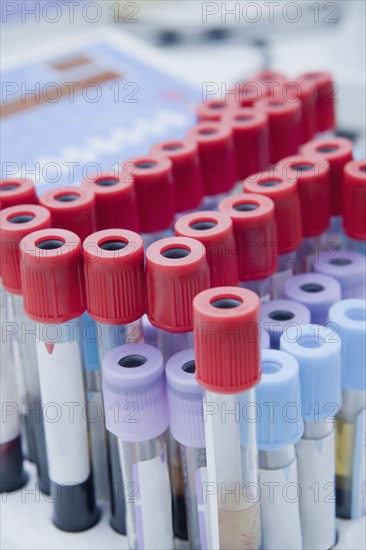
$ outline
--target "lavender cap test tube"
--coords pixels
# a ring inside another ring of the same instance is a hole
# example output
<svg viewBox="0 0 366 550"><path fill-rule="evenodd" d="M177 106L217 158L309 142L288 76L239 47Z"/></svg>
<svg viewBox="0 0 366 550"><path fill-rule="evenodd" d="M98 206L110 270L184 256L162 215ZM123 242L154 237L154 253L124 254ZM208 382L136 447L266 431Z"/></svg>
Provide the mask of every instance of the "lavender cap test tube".
<svg viewBox="0 0 366 550"><path fill-rule="evenodd" d="M366 282L366 260L365 256L358 252L349 250L341 250L325 251L321 253L317 259L313 264L313 271L334 277L340 283L341 287L342 299L359 298L365 298Z"/></svg>
<svg viewBox="0 0 366 550"><path fill-rule="evenodd" d="M279 349L280 338L291 326L309 323L311 317L309 309L301 303L291 300L281 299L263 303L261 307L261 325L268 331L271 345L267 347L270 347L274 349Z"/></svg>

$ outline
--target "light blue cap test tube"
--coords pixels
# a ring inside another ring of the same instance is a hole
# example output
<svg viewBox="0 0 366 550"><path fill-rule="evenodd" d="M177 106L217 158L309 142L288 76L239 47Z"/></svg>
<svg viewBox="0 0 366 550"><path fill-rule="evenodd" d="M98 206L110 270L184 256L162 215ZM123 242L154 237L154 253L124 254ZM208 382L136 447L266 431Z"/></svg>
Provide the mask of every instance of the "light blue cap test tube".
<svg viewBox="0 0 366 550"><path fill-rule="evenodd" d="M257 440L259 450L272 451L298 442L303 433L304 427L301 412L301 395L299 366L297 360L287 353L277 350L262 350L262 378L256 389L256 400L260 413L260 418L257 424Z"/></svg>

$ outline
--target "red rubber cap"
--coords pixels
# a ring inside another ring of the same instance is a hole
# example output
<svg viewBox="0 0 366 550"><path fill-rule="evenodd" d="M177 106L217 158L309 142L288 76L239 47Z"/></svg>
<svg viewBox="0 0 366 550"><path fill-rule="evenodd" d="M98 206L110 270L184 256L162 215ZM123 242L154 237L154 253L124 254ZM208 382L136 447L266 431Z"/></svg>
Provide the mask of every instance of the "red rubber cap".
<svg viewBox="0 0 366 550"><path fill-rule="evenodd" d="M40 323L56 323L60 324L79 317L85 310L85 302L83 268L81 245L80 239L76 234L64 229L45 229L28 234L20 243L21 257L21 277L24 299L24 308L29 317Z"/></svg>
<svg viewBox="0 0 366 550"><path fill-rule="evenodd" d="M207 290L196 296L193 302L194 318L194 330L196 361L196 377L198 381L204 388L217 393L230 394L239 393L254 387L259 381L261 376L260 357L260 338L259 317L260 299L255 293L249 290L235 287L223 287Z"/></svg>
<svg viewBox="0 0 366 550"><path fill-rule="evenodd" d="M331 210L331 216L337 216L341 214L342 210L342 196L341 198L344 166L348 162L353 159L353 145L351 141L345 138L339 137L334 138L310 141L302 146L301 150L301 154L306 156L320 155L329 163L330 169L330 176Z"/></svg>
<svg viewBox="0 0 366 550"><path fill-rule="evenodd" d="M239 280L243 282L263 279L268 277L277 271L278 263L277 232L275 218L275 209L273 201L264 195L246 193L228 197L219 203L218 207L220 212L226 213L232 219L237 253Z"/></svg>
<svg viewBox="0 0 366 550"><path fill-rule="evenodd" d="M282 96L290 100L297 99L301 101L302 112L301 117L301 144L312 139L317 131L316 96L315 98L314 90L304 82L295 80L295 81L285 83L282 89Z"/></svg>
<svg viewBox="0 0 366 550"><path fill-rule="evenodd" d="M39 200L41 205L49 209L51 215L53 227L58 227L76 233L82 241L88 236L96 230L95 201L94 194L91 190L84 187L79 187L67 186L47 191L40 196Z"/></svg>
<svg viewBox="0 0 366 550"><path fill-rule="evenodd" d="M106 324L126 324L134 321L142 317L146 310L145 303L144 254L143 239L137 234L128 230L116 229L109 229L92 234L83 243L84 266L86 290L87 306L90 316L99 322Z"/></svg>
<svg viewBox="0 0 366 550"><path fill-rule="evenodd" d="M294 155L281 160L275 168L288 180L297 182L297 186L299 194L301 207L302 231L303 237L313 237L318 236L328 228L330 220L330 206L331 198L330 193L329 164L324 158L319 155Z"/></svg>
<svg viewBox="0 0 366 550"><path fill-rule="evenodd" d="M206 250L207 261L210 269L210 287L227 286L235 286L239 283L235 243L233 232L233 226L230 217L223 213L210 211L201 211L186 215L178 219L175 225L175 232L177 236L193 238L197 240L203 244Z"/></svg>
<svg viewBox="0 0 366 550"><path fill-rule="evenodd" d="M186 140L175 140L157 143L152 147L151 152L154 155L164 155L169 158L172 164L172 172L176 195L176 212L182 212L194 209L199 205L203 197L203 185L199 160L198 146L195 142Z"/></svg>
<svg viewBox="0 0 366 550"><path fill-rule="evenodd" d="M343 191L343 222L346 233L351 237L357 240L366 241L366 160L360 161L351 161L346 164L344 168Z"/></svg>
<svg viewBox="0 0 366 550"><path fill-rule="evenodd" d="M134 182L137 196L140 224L140 229L142 233L152 233L166 229L172 224L174 218L176 198L172 172L172 163L166 156L150 155L145 157L137 157L129 159L122 164L123 175L122 177L124 182Z"/></svg>
<svg viewBox="0 0 366 550"><path fill-rule="evenodd" d="M273 165L283 158L297 153L301 140L301 118L302 116L301 103L299 99L287 99L284 94L281 92L272 97L268 96L263 98L256 103L256 108L263 110L268 115L269 125L269 151L270 161Z"/></svg>
<svg viewBox="0 0 366 550"><path fill-rule="evenodd" d="M229 111L223 119L223 123L227 124L232 129L235 154L236 180L240 180L244 179L250 175L269 168L269 135L268 118L266 114L257 109L245 107Z"/></svg>
<svg viewBox="0 0 366 550"><path fill-rule="evenodd" d="M82 185L91 190L95 194L96 217L96 224L97 230L120 228L139 232L138 206L133 181L123 181L120 175L113 171L107 171L100 174L84 179Z"/></svg>
<svg viewBox="0 0 366 550"><path fill-rule="evenodd" d="M280 172L272 171L267 171L252 176L244 181L243 186L243 191L249 193L254 193L263 195L272 199L275 205L275 215L277 228L278 252L281 255L288 253L295 250L301 245L302 237L301 206L296 181L291 181L283 177Z"/></svg>
<svg viewBox="0 0 366 550"><path fill-rule="evenodd" d="M187 134L188 139L196 142L198 146L201 170L205 195L212 196L227 192L231 190L236 180L235 169L235 156L231 129L217 122L200 122L193 127Z"/></svg>
<svg viewBox="0 0 366 550"><path fill-rule="evenodd" d="M192 301L195 295L209 287L209 269L206 259L206 254L204 246L196 240L182 237L171 237L157 241L148 247L146 254L147 300L149 320L154 326L172 333L188 332L193 330L193 318Z"/></svg>
<svg viewBox="0 0 366 550"><path fill-rule="evenodd" d="M0 181L0 210L19 204L38 204L38 198L36 194L35 185L33 181L29 179L13 179L15 180Z"/></svg>
<svg viewBox="0 0 366 550"><path fill-rule="evenodd" d="M233 107L231 103L223 101L216 99L214 99L197 105L196 110L197 122L216 121L220 121Z"/></svg>
<svg viewBox="0 0 366 550"><path fill-rule="evenodd" d="M13 294L22 294L20 274L20 250L19 245L21 240L28 234L41 229L51 227L51 217L49 211L45 208L41 206L30 204L32 205L18 205L7 208L0 212L0 236L1 258L1 266L2 282L7 291Z"/></svg>
<svg viewBox="0 0 366 550"><path fill-rule="evenodd" d="M331 74L327 72L309 72L301 75L296 79L299 83L302 89L310 89L313 95L315 101L316 121L316 131L321 132L334 129L336 122L335 112L336 94L336 88Z"/></svg>

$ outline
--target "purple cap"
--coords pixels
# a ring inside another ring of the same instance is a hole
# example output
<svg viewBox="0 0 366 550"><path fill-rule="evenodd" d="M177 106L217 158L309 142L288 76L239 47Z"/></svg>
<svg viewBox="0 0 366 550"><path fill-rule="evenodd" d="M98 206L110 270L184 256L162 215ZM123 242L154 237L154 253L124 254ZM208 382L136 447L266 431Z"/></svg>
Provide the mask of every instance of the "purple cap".
<svg viewBox="0 0 366 550"><path fill-rule="evenodd" d="M328 311L332 305L341 299L341 287L338 281L330 276L317 273L308 273L297 275L290 278L285 282L284 290L286 298L299 302L308 307L311 314L311 322L322 325L326 325L328 316Z"/></svg>
<svg viewBox="0 0 366 550"><path fill-rule="evenodd" d="M268 331L272 349L279 349L281 335L292 325L310 324L311 316L309 309L301 303L292 300L280 299L262 303L261 309L261 325Z"/></svg>
<svg viewBox="0 0 366 550"><path fill-rule="evenodd" d="M189 349L178 353L171 357L166 365L167 389L170 419L170 430L174 438L182 445L197 448L205 448L205 438L203 418L203 392L202 388L198 383L195 377L195 354L193 349Z"/></svg>
<svg viewBox="0 0 366 550"><path fill-rule="evenodd" d="M103 396L107 429L122 440L132 442L147 441L159 436L167 429L169 422L165 375L162 355L158 349L145 344L127 344L116 348L105 355L102 361L103 377Z"/></svg>
<svg viewBox="0 0 366 550"><path fill-rule="evenodd" d="M365 298L366 268L366 257L358 252L347 250L337 250L332 252L326 251L322 252L317 260L313 264L313 270L318 273L329 275L337 279L341 286L342 299L359 298Z"/></svg>

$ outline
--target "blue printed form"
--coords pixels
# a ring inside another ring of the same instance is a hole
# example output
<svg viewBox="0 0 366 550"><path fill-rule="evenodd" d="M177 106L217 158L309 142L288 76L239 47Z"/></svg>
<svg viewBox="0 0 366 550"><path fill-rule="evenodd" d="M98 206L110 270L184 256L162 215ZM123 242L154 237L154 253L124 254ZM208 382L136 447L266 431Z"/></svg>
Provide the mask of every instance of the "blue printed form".
<svg viewBox="0 0 366 550"><path fill-rule="evenodd" d="M49 57L5 70L2 79L1 152L2 156L1 179L9 179L22 176L36 181L38 193L62 185L79 184L81 179L106 169L117 170L120 162L132 156L147 154L152 144L162 140L182 138L195 120L194 105L200 101L200 89L183 82L148 56L131 53L132 47L124 48L124 41L129 42L128 35L121 34L117 40L105 39L89 40L70 53L50 52ZM119 33L111 31L114 37Z"/></svg>

